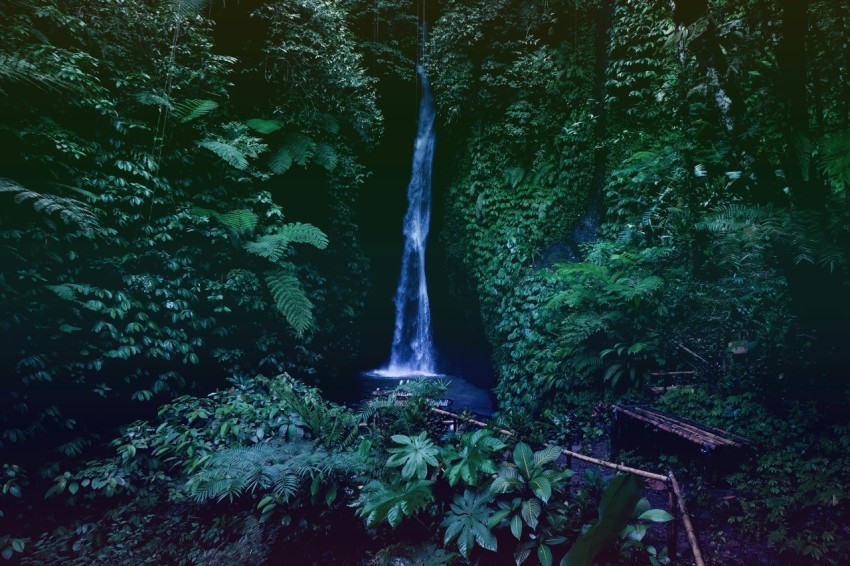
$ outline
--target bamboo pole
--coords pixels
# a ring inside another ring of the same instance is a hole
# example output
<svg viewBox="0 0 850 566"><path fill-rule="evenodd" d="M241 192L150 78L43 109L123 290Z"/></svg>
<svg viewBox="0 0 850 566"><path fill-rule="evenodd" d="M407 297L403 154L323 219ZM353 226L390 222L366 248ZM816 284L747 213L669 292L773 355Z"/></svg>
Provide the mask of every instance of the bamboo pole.
<svg viewBox="0 0 850 566"><path fill-rule="evenodd" d="M672 481L666 485L668 485L668 500L669 514L673 517L668 526L668 557L673 565L677 559L678 537L678 523L676 505L676 498L675 493L672 487Z"/></svg>
<svg viewBox="0 0 850 566"><path fill-rule="evenodd" d="M663 475L650 472L599 459L566 449L562 449L562 453L566 456L604 467L650 479L667 483L670 481L668 477ZM470 418L448 412L434 407L432 411L447 416L451 415L458 419L483 428L487 426L486 423ZM517 437L517 434L509 430L496 428L496 431L502 434L513 437Z"/></svg>
<svg viewBox="0 0 850 566"><path fill-rule="evenodd" d="M677 481L671 470L668 475L670 483L678 501L678 505L682 518L682 522L687 534L691 547L696 566L705 566L698 540L686 508L685 502Z"/></svg>
<svg viewBox="0 0 850 566"><path fill-rule="evenodd" d="M686 352L705 363L705 364L710 365L710 362L698 354L688 348L681 343L677 341L672 341L677 345Z"/></svg>

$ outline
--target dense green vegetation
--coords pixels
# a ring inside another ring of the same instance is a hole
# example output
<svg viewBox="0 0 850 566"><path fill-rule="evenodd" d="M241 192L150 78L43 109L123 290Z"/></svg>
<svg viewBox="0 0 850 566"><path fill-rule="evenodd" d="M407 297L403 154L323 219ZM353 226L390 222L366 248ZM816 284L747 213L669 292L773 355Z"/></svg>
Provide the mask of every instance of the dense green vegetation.
<svg viewBox="0 0 850 566"><path fill-rule="evenodd" d="M400 0L144 0L9 0L0 5L0 263L0 328L2 335L0 554L27 564L262 563L286 556L295 563L459 563L667 564L662 512L651 508L635 476L571 475L553 444L587 446L605 439L609 403L634 399L744 435L753 442L753 457L722 479L672 455L639 465L686 472L709 561L843 564L850 560L850 431L847 368L850 149L850 7L834 1L471 0L407 3ZM508 441L489 429L448 431L429 409L441 386L421 382L353 409L323 400L356 357L370 269L358 238L358 223L391 221L358 210L358 196L371 173L364 164L388 128L381 108L402 89L413 93L415 57L421 46L433 84L440 122L437 201L454 290L483 323L497 376L498 422L519 431L526 441ZM723 553L728 544L759 549L753 555ZM431 23L427 45L418 28L423 16ZM676 385L658 397L650 387Z"/></svg>

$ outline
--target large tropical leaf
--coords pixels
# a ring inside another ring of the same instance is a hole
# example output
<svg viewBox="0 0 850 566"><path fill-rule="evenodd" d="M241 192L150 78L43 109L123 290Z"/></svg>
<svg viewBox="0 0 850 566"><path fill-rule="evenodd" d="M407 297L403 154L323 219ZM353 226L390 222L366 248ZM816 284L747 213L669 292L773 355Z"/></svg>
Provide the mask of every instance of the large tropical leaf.
<svg viewBox="0 0 850 566"><path fill-rule="evenodd" d="M500 469L498 474L491 484L490 489L495 493L505 493L515 491L520 491L524 488L525 483L518 470L512 466L505 465Z"/></svg>
<svg viewBox="0 0 850 566"><path fill-rule="evenodd" d="M357 515L365 518L367 526L371 527L386 520L393 527L397 526L403 518L411 516L434 499L430 488L432 482L425 480L415 480L403 481L397 484L385 484L377 480L373 480L362 488L361 494L355 505L358 507Z"/></svg>
<svg viewBox="0 0 850 566"><path fill-rule="evenodd" d="M530 446L524 442L520 442L515 447L513 453L513 459L515 464L525 478L527 479L531 477L533 473L534 463L534 454Z"/></svg>
<svg viewBox="0 0 850 566"><path fill-rule="evenodd" d="M443 459L446 463L445 475L453 487L461 479L469 485L476 485L481 475L497 473L492 453L502 449L506 446L502 441L494 437L491 432L485 429L481 429L472 433L465 433L461 440L461 446L459 450L452 447L444 451Z"/></svg>
<svg viewBox="0 0 850 566"><path fill-rule="evenodd" d="M484 549L492 551L497 551L497 539L488 526L493 512L488 503L492 500L488 493L481 493L465 490L463 496L456 495L449 511L441 525L447 529L444 538L444 544L448 545L456 538L458 548L463 557L467 559L476 543Z"/></svg>
<svg viewBox="0 0 850 566"><path fill-rule="evenodd" d="M592 566L595 556L613 541L633 516L634 511L642 496L644 485L643 480L634 475L616 476L606 488L599 506L599 518L589 529L578 538L569 551L560 562L560 566Z"/></svg>
<svg viewBox="0 0 850 566"><path fill-rule="evenodd" d="M423 480L427 474L428 466L436 467L438 463L436 456L439 450L431 440L427 438L427 433L423 432L414 438L404 435L395 435L391 437L393 442L401 446L388 449L391 454L387 461L387 466L396 467L402 467L402 477L409 480L415 476Z"/></svg>

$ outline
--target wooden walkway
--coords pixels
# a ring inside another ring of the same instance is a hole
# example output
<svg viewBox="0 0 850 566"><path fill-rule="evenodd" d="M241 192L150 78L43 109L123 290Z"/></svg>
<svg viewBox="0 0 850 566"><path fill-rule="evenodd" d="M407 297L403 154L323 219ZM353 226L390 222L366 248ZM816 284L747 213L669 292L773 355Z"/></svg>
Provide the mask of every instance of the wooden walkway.
<svg viewBox="0 0 850 566"><path fill-rule="evenodd" d="M641 422L679 437L698 445L706 452L710 452L718 448L743 449L751 444L747 439L738 435L688 419L668 414L645 406L617 404L613 407L615 426L623 426L622 420L631 420Z"/></svg>

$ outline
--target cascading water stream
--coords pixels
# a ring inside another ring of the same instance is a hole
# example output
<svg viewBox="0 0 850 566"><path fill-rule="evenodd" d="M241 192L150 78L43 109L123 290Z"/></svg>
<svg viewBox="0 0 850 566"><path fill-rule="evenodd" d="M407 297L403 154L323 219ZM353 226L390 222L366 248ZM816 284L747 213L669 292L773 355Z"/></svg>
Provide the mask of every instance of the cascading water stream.
<svg viewBox="0 0 850 566"><path fill-rule="evenodd" d="M403 232L405 237L400 277L395 297L396 314L391 356L388 366L375 373L386 377L425 376L437 374L431 326L431 317L425 270L425 256L431 209L431 180L435 141L435 110L428 79L421 64L416 67L421 83L422 94L419 109L417 134L414 147L411 178L408 187L408 208L404 218Z"/></svg>

